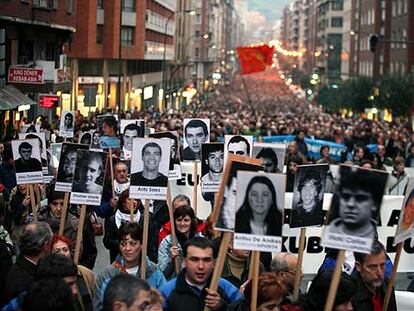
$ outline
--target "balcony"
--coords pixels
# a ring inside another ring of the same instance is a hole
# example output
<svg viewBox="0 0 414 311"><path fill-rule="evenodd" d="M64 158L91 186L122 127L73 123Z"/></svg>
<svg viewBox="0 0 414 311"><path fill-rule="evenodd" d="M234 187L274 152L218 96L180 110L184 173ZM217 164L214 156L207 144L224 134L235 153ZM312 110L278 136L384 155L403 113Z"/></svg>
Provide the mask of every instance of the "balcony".
<svg viewBox="0 0 414 311"><path fill-rule="evenodd" d="M149 41L145 41L145 51L144 58L147 60L163 60L164 54L164 47L163 43L153 42ZM166 45L166 60L172 60L174 57L174 49L173 45Z"/></svg>
<svg viewBox="0 0 414 311"><path fill-rule="evenodd" d="M176 11L176 0L153 0L163 6L171 11Z"/></svg>
<svg viewBox="0 0 414 311"><path fill-rule="evenodd" d="M167 18L147 9L146 14L146 21L145 25L146 29L149 29L154 31L159 32L164 34L165 29L165 25L167 21ZM175 32L175 23L172 19L168 24L167 31L166 33L171 36L173 36Z"/></svg>

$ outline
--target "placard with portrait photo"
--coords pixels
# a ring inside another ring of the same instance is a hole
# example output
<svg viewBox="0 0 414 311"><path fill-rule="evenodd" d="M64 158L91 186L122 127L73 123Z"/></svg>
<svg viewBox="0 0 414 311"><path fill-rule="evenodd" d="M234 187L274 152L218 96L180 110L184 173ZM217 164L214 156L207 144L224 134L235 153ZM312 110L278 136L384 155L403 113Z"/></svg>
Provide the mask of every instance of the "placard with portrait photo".
<svg viewBox="0 0 414 311"><path fill-rule="evenodd" d="M213 221L215 230L222 231L233 232L235 225L236 203L237 175L237 171L254 171L252 172L264 171L259 160L251 159L244 156L230 155L228 161L229 167L226 166L222 178L220 186L219 192L218 197L220 205L217 212L215 205ZM232 158L236 158L236 160L232 160Z"/></svg>
<svg viewBox="0 0 414 311"><path fill-rule="evenodd" d="M62 143L61 151L60 153L59 164L57 172L55 188L56 191L66 192L70 192L72 188L72 185L75 174L76 160L78 150L88 150L90 146L81 144L67 143Z"/></svg>
<svg viewBox="0 0 414 311"><path fill-rule="evenodd" d="M72 204L81 204L98 206L100 205L104 182L107 158L107 152L102 152L78 149L76 157L76 163L73 180L71 191L70 202Z"/></svg>
<svg viewBox="0 0 414 311"><path fill-rule="evenodd" d="M120 119L120 130L122 138L122 148L121 159L129 161L131 160L132 149L132 145L133 139L138 137L143 138L145 134L145 120L139 119Z"/></svg>
<svg viewBox="0 0 414 311"><path fill-rule="evenodd" d="M58 171L59 164L61 151L62 147L62 143L53 143L50 145L51 149L52 160L53 166L56 172Z"/></svg>
<svg viewBox="0 0 414 311"><path fill-rule="evenodd" d="M398 225L396 231L394 242L394 244L400 243L410 238L414 238L414 178L410 178L405 191L405 195L401 211L399 217Z"/></svg>
<svg viewBox="0 0 414 311"><path fill-rule="evenodd" d="M39 142L41 159L43 174L46 175L48 174L48 161L47 154L46 149L47 151L45 134L44 132L34 133L29 133L31 132L27 133L19 133L18 135L19 139L38 139Z"/></svg>
<svg viewBox="0 0 414 311"><path fill-rule="evenodd" d="M184 119L184 123L183 156L183 161L201 161L201 148L202 144L210 142L210 119Z"/></svg>
<svg viewBox="0 0 414 311"><path fill-rule="evenodd" d="M253 147L253 136L249 135L225 135L224 148L224 156L225 166L227 162L227 158L228 154L234 154L242 156L251 157L252 157Z"/></svg>
<svg viewBox="0 0 414 311"><path fill-rule="evenodd" d="M241 171L237 171L237 178L236 204L235 225L235 232L233 242L234 248L238 249L269 252L280 252L282 249L282 234L283 220L284 200L286 184L286 176L281 174Z"/></svg>
<svg viewBox="0 0 414 311"><path fill-rule="evenodd" d="M118 115L102 115L97 117L99 132L99 149L106 149L111 148L113 149L120 148L120 140L118 136Z"/></svg>
<svg viewBox="0 0 414 311"><path fill-rule="evenodd" d="M223 171L224 167L224 144L220 143L207 143L202 145L201 178L201 188L203 192L218 192Z"/></svg>
<svg viewBox="0 0 414 311"><path fill-rule="evenodd" d="M135 138L133 141L133 151L131 163L130 194L130 198L142 199L166 200L167 196L167 192L171 144L169 140L164 139L146 138Z"/></svg>
<svg viewBox="0 0 414 311"><path fill-rule="evenodd" d="M40 133L40 124L24 124L21 129L21 132L19 133Z"/></svg>
<svg viewBox="0 0 414 311"><path fill-rule="evenodd" d="M378 217L385 188L388 176L387 172L376 170L362 168L355 166L341 165L339 169L339 180L333 196L328 218L328 223L323 232L322 236L321 245L329 248L349 250L355 252L366 253L370 252L375 235Z"/></svg>
<svg viewBox="0 0 414 311"><path fill-rule="evenodd" d="M284 165L285 158L286 148L284 144L260 143L253 142L253 148L252 157L261 160L263 164L264 169L266 173L282 173Z"/></svg>
<svg viewBox="0 0 414 311"><path fill-rule="evenodd" d="M182 179L180 157L179 153L180 147L178 135L177 131L168 131L166 132L158 132L153 134L149 134L149 138L153 138L165 139L171 142L171 146L168 180L173 180Z"/></svg>
<svg viewBox="0 0 414 311"><path fill-rule="evenodd" d="M72 138L74 134L75 122L75 113L72 111L63 111L61 115L59 131L59 136L68 138Z"/></svg>
<svg viewBox="0 0 414 311"><path fill-rule="evenodd" d="M12 150L14 162L16 177L16 184L22 184L43 183L44 181L41 160L40 144L41 144L37 138L33 139L15 140L12 141Z"/></svg>
<svg viewBox="0 0 414 311"><path fill-rule="evenodd" d="M295 176L290 223L290 228L314 226L319 226L323 224L324 213L323 210L323 202L325 187L326 176L329 169L329 164L317 164L315 165L305 165L297 166L297 171Z"/></svg>

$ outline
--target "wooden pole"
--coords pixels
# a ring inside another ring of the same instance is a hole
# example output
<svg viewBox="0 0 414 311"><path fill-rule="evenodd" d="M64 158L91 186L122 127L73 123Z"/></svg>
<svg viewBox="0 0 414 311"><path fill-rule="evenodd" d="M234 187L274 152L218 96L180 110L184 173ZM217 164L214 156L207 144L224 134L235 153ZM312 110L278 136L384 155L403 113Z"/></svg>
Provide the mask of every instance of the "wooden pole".
<svg viewBox="0 0 414 311"><path fill-rule="evenodd" d="M209 289L215 291L217 291L221 275L223 270L225 259L227 255L228 246L232 238L233 233L231 232L223 232L217 260L216 259L215 267L214 269L212 278ZM211 309L205 306L204 311L208 311Z"/></svg>
<svg viewBox="0 0 414 311"><path fill-rule="evenodd" d="M295 277L294 290L294 296L293 301L296 302L299 300L299 294L302 276L302 266L304 250L305 244L306 230L305 226L301 228L300 239L299 248L298 259L298 263L296 269Z"/></svg>
<svg viewBox="0 0 414 311"><path fill-rule="evenodd" d="M32 207L33 222L38 222L37 208L35 200L36 198L34 193L33 184L31 184L27 186L29 186L30 196L31 207Z"/></svg>
<svg viewBox="0 0 414 311"><path fill-rule="evenodd" d="M394 287L395 279L400 259L403 247L403 242L399 242L397 246L396 254L394 259L393 268L391 275L386 293L383 304L383 308L382 309L383 311L387 311L391 296L394 289Z"/></svg>
<svg viewBox="0 0 414 311"><path fill-rule="evenodd" d="M110 172L111 180L112 194L112 198L116 197L115 196L114 182L114 178L113 161L112 148L109 148L109 156Z"/></svg>
<svg viewBox="0 0 414 311"><path fill-rule="evenodd" d="M253 260L253 265L254 265L253 269L252 286L252 290L250 306L250 310L252 311L256 311L257 307L258 284L259 270L260 252L258 251L254 251L252 252Z"/></svg>
<svg viewBox="0 0 414 311"><path fill-rule="evenodd" d="M134 209L130 209L130 223L133 223L134 221Z"/></svg>
<svg viewBox="0 0 414 311"><path fill-rule="evenodd" d="M64 232L64 228L66 220L67 210L68 210L69 194L68 192L65 192L64 197L63 207L62 212L59 229L59 235L61 235L62 236Z"/></svg>
<svg viewBox="0 0 414 311"><path fill-rule="evenodd" d="M82 204L81 207L79 222L78 228L77 232L76 243L74 258L74 263L77 264L79 263L80 251L82 242L83 230L85 220L86 212L86 205Z"/></svg>
<svg viewBox="0 0 414 311"><path fill-rule="evenodd" d="M193 178L194 182L193 191L193 207L196 218L198 209L197 206L198 205L197 200L197 196L198 178L198 165L196 160L194 163Z"/></svg>
<svg viewBox="0 0 414 311"><path fill-rule="evenodd" d="M345 256L345 250L339 250L337 257L337 259L335 269L332 278L325 306L324 311L332 311L333 309L334 302L336 297L337 290L339 283L340 279Z"/></svg>
<svg viewBox="0 0 414 311"><path fill-rule="evenodd" d="M175 228L174 218L173 214L173 210L171 194L171 188L170 181L168 182L167 195L167 202L169 215L171 227L171 235L173 247L177 247L177 242ZM180 271L180 267L178 257L175 257L174 262L175 260L175 270L177 276Z"/></svg>
<svg viewBox="0 0 414 311"><path fill-rule="evenodd" d="M141 270L140 277L145 280L146 270L146 259L147 255L148 239L149 216L149 201L145 199L144 210L144 217L143 238L143 244L141 252Z"/></svg>

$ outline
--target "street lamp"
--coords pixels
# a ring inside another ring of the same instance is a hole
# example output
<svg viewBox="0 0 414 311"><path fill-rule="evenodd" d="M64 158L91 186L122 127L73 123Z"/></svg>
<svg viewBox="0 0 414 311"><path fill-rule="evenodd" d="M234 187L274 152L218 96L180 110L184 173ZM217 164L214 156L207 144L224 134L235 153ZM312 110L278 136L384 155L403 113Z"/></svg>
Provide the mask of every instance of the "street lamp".
<svg viewBox="0 0 414 311"><path fill-rule="evenodd" d="M178 10L180 11L171 12L171 13L168 17L165 23L164 34L163 60L162 65L162 87L163 91L162 96L162 103L163 107L165 106L165 102L166 94L165 96L166 90L166 81L165 77L166 63L166 50L167 36L167 32L168 24L175 14L181 13L185 13L190 15L192 16L196 14L195 10Z"/></svg>

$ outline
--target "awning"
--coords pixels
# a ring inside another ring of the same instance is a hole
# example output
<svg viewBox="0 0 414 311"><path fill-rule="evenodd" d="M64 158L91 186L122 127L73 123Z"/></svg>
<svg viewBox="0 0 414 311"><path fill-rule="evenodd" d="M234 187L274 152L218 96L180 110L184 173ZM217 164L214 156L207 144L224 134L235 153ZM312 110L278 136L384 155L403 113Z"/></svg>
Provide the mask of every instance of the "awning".
<svg viewBox="0 0 414 311"><path fill-rule="evenodd" d="M37 104L37 103L24 94L19 90L13 86L11 85L7 85L3 87L0 87L0 110L13 110L18 108L18 106L25 105L33 105Z"/></svg>

